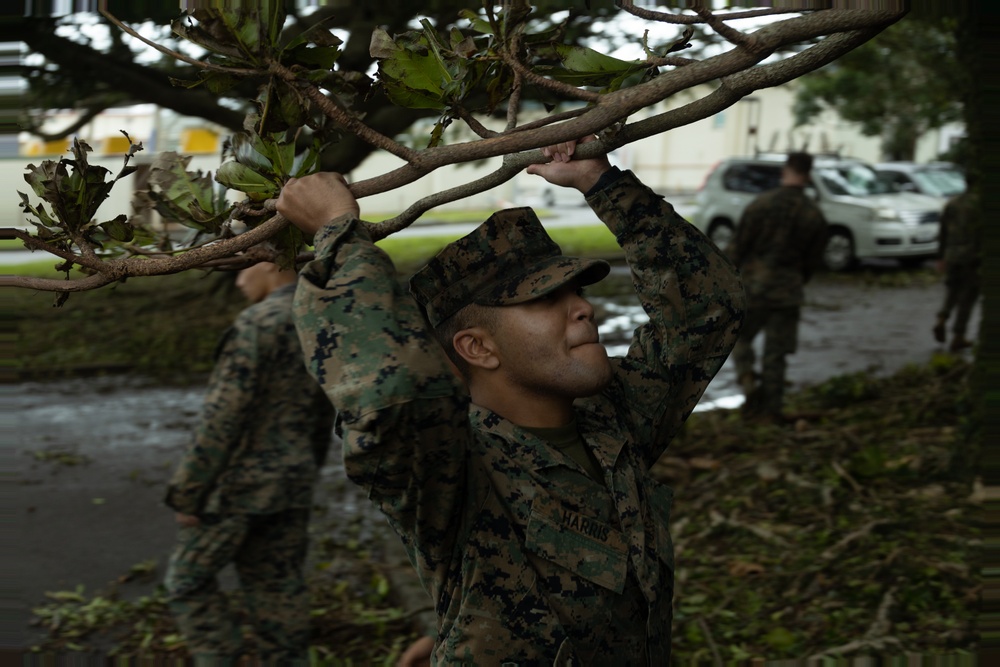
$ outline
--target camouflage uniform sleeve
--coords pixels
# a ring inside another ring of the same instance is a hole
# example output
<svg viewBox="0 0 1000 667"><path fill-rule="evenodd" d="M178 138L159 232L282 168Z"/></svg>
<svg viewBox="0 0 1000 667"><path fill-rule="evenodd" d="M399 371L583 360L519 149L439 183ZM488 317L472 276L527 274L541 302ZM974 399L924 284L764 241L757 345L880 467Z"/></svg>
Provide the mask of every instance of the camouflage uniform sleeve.
<svg viewBox="0 0 1000 667"><path fill-rule="evenodd" d="M232 451L239 443L256 390L260 359L257 325L248 319L244 311L220 344L216 362L208 384L208 388L194 440L175 472L169 484L165 501L169 507L186 514L198 514L218 477L225 467Z"/></svg>
<svg viewBox="0 0 1000 667"><path fill-rule="evenodd" d="M637 442L648 449L642 453L648 466L654 463L695 406L714 375L718 372L736 341L742 321L746 301L739 274L731 263L706 236L678 215L671 206L628 172L602 191L587 199L626 252L636 291L650 321L635 331L627 357L617 362L614 400L632 412L631 422Z"/></svg>
<svg viewBox="0 0 1000 667"><path fill-rule="evenodd" d="M415 303L395 278L395 270L388 256L374 244L356 218L345 216L328 223L316 236L316 258L303 269L294 301L294 316L308 369L324 389L339 414L343 430L345 473L366 490L401 535L414 535L432 569L439 566L454 540L453 516L464 500L463 472L471 435L468 417L468 396L451 372L444 354ZM420 506L434 510L417 516Z"/></svg>

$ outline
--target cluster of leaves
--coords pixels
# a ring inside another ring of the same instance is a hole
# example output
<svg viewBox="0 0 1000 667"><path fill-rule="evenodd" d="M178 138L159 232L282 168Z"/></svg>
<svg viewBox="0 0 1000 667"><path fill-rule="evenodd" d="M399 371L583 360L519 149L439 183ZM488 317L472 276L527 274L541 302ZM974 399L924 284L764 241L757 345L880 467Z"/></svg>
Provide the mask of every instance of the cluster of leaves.
<svg viewBox="0 0 1000 667"><path fill-rule="evenodd" d="M187 41L204 48L211 54L210 62L217 67L202 71L196 81L173 80L176 84L191 88L202 86L219 96L229 93L246 79L249 70L251 80L262 81L256 103L262 112L251 121L255 132L266 134L295 130L318 119L319 115L308 98L296 87L283 80L266 75L270 64L276 62L297 70L305 81L322 86L336 95L344 106L349 106L358 93L356 84L360 83L358 76L336 76L332 69L340 54L341 40L319 23L282 44L281 35L286 16L282 2L272 0L258 4L255 10L197 8L185 16L172 22L172 30Z"/></svg>
<svg viewBox="0 0 1000 667"><path fill-rule="evenodd" d="M378 82L393 103L410 108L440 110L442 114L431 135L430 146L437 146L442 140L444 129L462 112L491 113L511 95L516 78L514 69L504 53L512 33L517 32L520 44L535 73L563 83L594 88L606 93L649 80L657 74L657 69L636 61L626 61L609 56L587 47L561 43L566 26L561 24L533 33L527 33L521 20L531 10L525 3L511 3L511 10L484 18L469 9L461 10L460 16L469 21L471 35L453 27L446 41L426 19L421 21L422 28L393 36L381 28L373 31L370 52L378 60ZM556 93L533 87L530 96L542 99L551 109L560 99Z"/></svg>
<svg viewBox="0 0 1000 667"><path fill-rule="evenodd" d="M978 583L970 565L977 540L971 520L970 485L953 474L964 445L960 425L970 407L967 391L969 365L944 356L928 367L908 368L889 379L860 374L837 378L791 397L789 409L803 416L793 428L744 424L735 412L696 413L654 472L675 488L673 531L677 554L675 652L682 661L804 658L820 655L839 657L876 654L945 653L975 648L974 617Z"/></svg>
<svg viewBox="0 0 1000 667"><path fill-rule="evenodd" d="M180 228L193 229L194 235L184 241L189 245L200 239L208 242L233 236L232 220L235 206L227 199L227 189L241 191L253 203L276 197L287 178L304 176L315 171L322 147L317 140L298 153L294 137L283 131L263 136L250 131L233 136L227 148L233 159L222 164L215 174L187 170L191 157L165 151L155 157L148 169L146 187L136 191L133 200L134 215L130 218L122 214L107 222L98 223L92 218L118 180L135 172L138 168L127 164L113 180L107 180L109 169L88 164L86 154L92 150L86 143L75 139L73 147L74 159L49 160L36 167L31 164L25 178L39 197L50 206L55 217L47 212L44 204L33 206L25 193L21 193L22 207L36 228L38 239L67 252L79 252L84 245L91 246L101 257L117 257L129 252L141 254L169 251L174 247L171 232ZM301 233L290 227L269 241L281 257L293 258L303 245ZM243 228L252 227L270 215L265 209L241 216ZM144 213L153 209L166 224L155 230L146 222Z"/></svg>
<svg viewBox="0 0 1000 667"><path fill-rule="evenodd" d="M44 161L37 167L30 163L24 178L36 195L49 204L52 212L47 211L44 204L33 206L26 193L20 192L21 206L36 229L38 238L59 249L67 251L82 241L99 248L114 242L132 242L137 232L127 221L127 216L123 214L104 222L96 222L94 217L99 207L107 198L113 186L121 179L135 172L137 167L128 164L129 160L143 146L130 142L131 146L121 171L109 181L111 171L101 166L89 164L87 154L93 150L86 142L74 139L71 149L73 158L64 158L57 161Z"/></svg>

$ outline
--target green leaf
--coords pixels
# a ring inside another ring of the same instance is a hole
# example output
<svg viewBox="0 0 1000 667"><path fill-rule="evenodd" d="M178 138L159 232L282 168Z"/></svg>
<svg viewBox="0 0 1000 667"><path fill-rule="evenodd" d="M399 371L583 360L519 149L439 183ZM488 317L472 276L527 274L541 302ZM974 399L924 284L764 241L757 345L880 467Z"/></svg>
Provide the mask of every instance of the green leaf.
<svg viewBox="0 0 1000 667"><path fill-rule="evenodd" d="M258 136L250 133L239 133L232 136L231 143L233 154L238 163L248 166L261 173L273 173L274 165L267 155L267 149Z"/></svg>
<svg viewBox="0 0 1000 667"><path fill-rule="evenodd" d="M460 18L463 18L469 20L471 24L471 28L475 31L487 35L492 35L493 31L492 27L488 21L482 18L475 12L469 9L462 9L459 13Z"/></svg>
<svg viewBox="0 0 1000 667"><path fill-rule="evenodd" d="M562 68L538 68L540 73L545 73L558 80L580 86L604 87L624 76L647 69L644 64L634 61L625 61L611 57L589 48L562 44L551 44L546 47L536 49L534 53L538 57L558 59L562 64Z"/></svg>
<svg viewBox="0 0 1000 667"><path fill-rule="evenodd" d="M133 240L134 236L134 229L127 221L127 216L122 214L111 220L97 226L106 233L113 239L120 242L128 242Z"/></svg>
<svg viewBox="0 0 1000 667"><path fill-rule="evenodd" d="M252 199L258 201L277 195L279 189L276 183L245 165L234 161L230 161L221 165L215 176L216 181L231 189L237 190L245 193Z"/></svg>
<svg viewBox="0 0 1000 667"><path fill-rule="evenodd" d="M763 638L767 644L776 650L782 652L790 650L796 643L796 638L794 634L783 627L779 626L771 629Z"/></svg>

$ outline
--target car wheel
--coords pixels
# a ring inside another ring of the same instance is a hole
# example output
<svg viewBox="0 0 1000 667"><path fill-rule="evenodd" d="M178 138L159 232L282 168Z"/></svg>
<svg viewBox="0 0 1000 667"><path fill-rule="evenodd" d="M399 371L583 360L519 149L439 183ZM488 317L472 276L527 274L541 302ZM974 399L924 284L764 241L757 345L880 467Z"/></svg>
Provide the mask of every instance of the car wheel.
<svg viewBox="0 0 1000 667"><path fill-rule="evenodd" d="M929 257L925 256L918 257L913 257L899 258L899 262L902 268L913 270L922 268L926 263Z"/></svg>
<svg viewBox="0 0 1000 667"><path fill-rule="evenodd" d="M850 269L856 262L853 239L848 231L842 230L834 230L829 233L828 240L823 255L824 264L829 271L844 271Z"/></svg>
<svg viewBox="0 0 1000 667"><path fill-rule="evenodd" d="M733 226L729 221L723 220L718 220L711 223L707 235L712 242L721 250L725 251L728 246L732 241L734 234L734 230Z"/></svg>

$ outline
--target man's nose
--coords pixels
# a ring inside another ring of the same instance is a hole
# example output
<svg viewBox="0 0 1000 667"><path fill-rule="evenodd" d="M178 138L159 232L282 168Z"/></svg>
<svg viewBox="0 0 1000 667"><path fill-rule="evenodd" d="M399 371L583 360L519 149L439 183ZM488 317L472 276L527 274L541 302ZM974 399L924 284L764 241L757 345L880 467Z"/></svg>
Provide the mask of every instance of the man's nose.
<svg viewBox="0 0 1000 667"><path fill-rule="evenodd" d="M573 319L580 320L594 320L594 309L591 303L587 299L574 293L573 298L572 313Z"/></svg>

